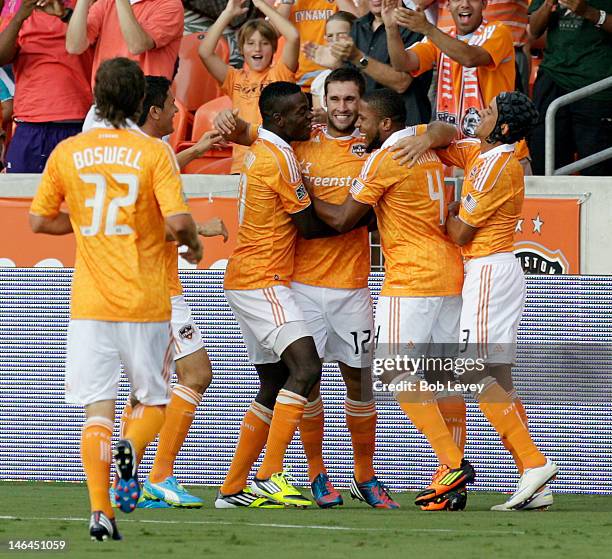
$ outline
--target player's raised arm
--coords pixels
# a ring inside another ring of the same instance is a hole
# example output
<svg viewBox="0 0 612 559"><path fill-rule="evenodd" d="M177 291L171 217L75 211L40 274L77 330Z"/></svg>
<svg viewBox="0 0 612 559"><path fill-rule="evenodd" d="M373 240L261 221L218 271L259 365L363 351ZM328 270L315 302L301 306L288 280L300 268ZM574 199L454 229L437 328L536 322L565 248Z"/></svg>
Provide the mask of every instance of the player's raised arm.
<svg viewBox="0 0 612 559"><path fill-rule="evenodd" d="M435 121L425 125L420 125L415 127L415 135L402 138L395 143L389 150L395 153L391 156L401 164L412 167L421 156L429 149L442 148L447 146L457 137L457 127L440 121Z"/></svg>

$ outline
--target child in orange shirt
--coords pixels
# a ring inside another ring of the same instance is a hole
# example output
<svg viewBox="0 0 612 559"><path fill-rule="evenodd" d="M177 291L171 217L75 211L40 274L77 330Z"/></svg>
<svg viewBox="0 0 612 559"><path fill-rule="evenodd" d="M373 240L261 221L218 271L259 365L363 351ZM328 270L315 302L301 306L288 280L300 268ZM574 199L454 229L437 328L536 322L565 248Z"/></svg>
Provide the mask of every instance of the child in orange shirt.
<svg viewBox="0 0 612 559"><path fill-rule="evenodd" d="M300 38L296 28L263 0L253 0L254 5L270 20L256 19L247 21L239 30L238 43L244 57L244 67L240 70L233 69L213 52L224 30L232 19L246 12L245 0L229 0L227 6L220 16L210 28L199 48L199 54L207 69L221 85L223 92L231 98L234 108L238 109L242 119L257 125L261 123L258 105L261 90L270 83L277 81L295 82L300 46ZM233 161L231 173L239 173L242 166L242 161L247 148L235 145L233 149ZM276 29L285 38L285 45L280 60L273 65L273 56L277 48L278 36Z"/></svg>

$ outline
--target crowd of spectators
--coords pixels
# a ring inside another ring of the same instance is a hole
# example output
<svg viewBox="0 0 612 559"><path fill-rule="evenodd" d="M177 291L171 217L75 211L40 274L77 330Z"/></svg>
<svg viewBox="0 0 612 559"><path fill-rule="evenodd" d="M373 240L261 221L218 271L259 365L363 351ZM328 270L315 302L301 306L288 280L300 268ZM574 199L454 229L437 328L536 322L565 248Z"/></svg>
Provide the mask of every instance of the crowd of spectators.
<svg viewBox="0 0 612 559"><path fill-rule="evenodd" d="M81 131L85 121L96 117L91 92L96 68L107 58L123 55L136 61L147 75L175 78L181 38L188 33L203 33L198 55L242 119L258 123L257 99L262 88L273 80L295 81L311 96L315 113L326 110L320 92L327 71L347 64L359 68L365 76L368 91L385 86L403 95L409 125L437 119L455 123L463 135L471 135L475 113L501 91L518 89L532 94L541 118L527 145L517 146L527 173L530 159L534 174L544 174L544 117L551 102L561 96L612 75L612 0L484 0L0 0L0 97L7 150L0 153L7 172L41 172L52 149L62 140ZM555 168L612 146L612 88L562 108L556 117ZM583 170L583 174L612 176L612 158ZM532 47L544 48L536 79L531 81ZM228 63L214 53L221 36L230 44ZM243 153L236 151L231 173L239 172Z"/></svg>

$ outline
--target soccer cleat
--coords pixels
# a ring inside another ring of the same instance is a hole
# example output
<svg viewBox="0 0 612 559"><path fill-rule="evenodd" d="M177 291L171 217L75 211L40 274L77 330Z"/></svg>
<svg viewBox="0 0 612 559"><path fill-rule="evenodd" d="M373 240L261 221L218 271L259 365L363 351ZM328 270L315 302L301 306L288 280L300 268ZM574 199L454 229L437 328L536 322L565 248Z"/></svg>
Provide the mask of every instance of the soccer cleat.
<svg viewBox="0 0 612 559"><path fill-rule="evenodd" d="M165 509L174 508L170 504L162 500L152 499L148 498L142 495L138 501L137 506L138 509Z"/></svg>
<svg viewBox="0 0 612 559"><path fill-rule="evenodd" d="M104 541L108 539L117 540L123 539L119 532L114 518L110 519L101 511L95 511L91 513L89 526L89 530L92 541Z"/></svg>
<svg viewBox="0 0 612 559"><path fill-rule="evenodd" d="M304 507L312 505L311 501L303 496L289 481L293 481L287 471L272 474L270 478L262 480L254 478L250 485L251 489L255 494L285 505Z"/></svg>
<svg viewBox="0 0 612 559"><path fill-rule="evenodd" d="M463 459L459 468L451 469L445 465L440 465L434 475L431 483L428 488L418 493L415 499L416 506L424 506L449 492L463 487L475 479L475 473L473 468L467 460Z"/></svg>
<svg viewBox="0 0 612 559"><path fill-rule="evenodd" d="M400 508L400 505L392 499L386 486L375 477L374 475L369 481L358 483L353 476L350 486L350 493L352 498L362 501L374 508L395 509Z"/></svg>
<svg viewBox="0 0 612 559"><path fill-rule="evenodd" d="M168 504L174 507L189 508L199 508L203 506L203 500L187 492L178 482L174 476L170 476L163 481L158 483L153 483L149 480L145 481L143 488L144 496L150 499L164 501Z"/></svg>
<svg viewBox="0 0 612 559"><path fill-rule="evenodd" d="M522 507L516 510L526 511L524 510L546 510L553 504L554 500L552 491L546 486L543 490L536 493L531 501Z"/></svg>
<svg viewBox="0 0 612 559"><path fill-rule="evenodd" d="M490 510L494 511L509 512L536 510L546 510L553 504L554 500L552 491L546 486L544 489L536 493L529 502L521 507L512 508L507 506L507 502L498 505L494 505Z"/></svg>
<svg viewBox="0 0 612 559"><path fill-rule="evenodd" d="M137 477L137 466L135 453L132 443L126 439L122 439L117 442L114 452L114 457L116 472L118 478L114 486L115 492L115 501L119 509L126 513L130 513L135 509L140 496L140 489Z"/></svg>
<svg viewBox="0 0 612 559"><path fill-rule="evenodd" d="M437 511L441 510L456 511L464 510L467 503L467 493L465 487L457 490L453 490L442 496L424 505L420 506L421 510L426 511Z"/></svg>
<svg viewBox="0 0 612 559"><path fill-rule="evenodd" d="M326 473L319 473L311 484L311 491L314 499L318 506L324 509L343 505L343 499L339 492L334 488Z"/></svg>
<svg viewBox="0 0 612 559"><path fill-rule="evenodd" d="M558 466L548 459L544 465L539 467L526 469L519 480L517 489L504 505L513 509L520 509L528 506L538 492L541 487L545 485L556 476L559 470Z"/></svg>
<svg viewBox="0 0 612 559"><path fill-rule="evenodd" d="M278 509L285 508L283 504L271 500L266 497L259 496L253 493L250 488L246 487L240 492L230 495L222 495L219 490L215 502L215 508L221 509L230 508L237 508L241 507L267 509Z"/></svg>

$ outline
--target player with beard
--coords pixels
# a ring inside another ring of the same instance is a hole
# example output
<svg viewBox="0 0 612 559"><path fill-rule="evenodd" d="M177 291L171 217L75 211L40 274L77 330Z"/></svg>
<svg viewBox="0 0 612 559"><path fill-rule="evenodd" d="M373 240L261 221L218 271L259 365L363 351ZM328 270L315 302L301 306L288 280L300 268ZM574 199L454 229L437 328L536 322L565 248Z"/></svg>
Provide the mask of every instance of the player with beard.
<svg viewBox="0 0 612 559"><path fill-rule="evenodd" d="M360 102L357 125L366 138L368 151L372 153L342 204L336 205L316 197L314 203L318 216L341 233L349 228L373 207L376 213L386 265L385 279L378 302L376 316L376 358L384 358L405 355L417 357L430 354L430 343L445 349L455 344L458 338L463 268L460 253L445 232L446 206L443 183L443 166L433 151L427 149L411 167L401 165L393 156L390 149L398 140L419 134L418 127L405 127L405 109L401 97L391 90L383 89L366 94ZM395 390L395 396L404 412L427 438L439 459L440 465L429 487L417 495L416 504L427 510L452 494L460 494L460 508L465 506L465 485L474 479L474 471L455 442L440 412L433 392L421 389L414 381L413 372L389 370L382 377L383 384L410 382L415 390ZM456 134L455 128L436 122L429 147L446 145Z"/></svg>
<svg viewBox="0 0 612 559"><path fill-rule="evenodd" d="M249 491L245 491L243 483L236 493L226 493L228 485L237 473L235 469L230 471L215 503L220 508L262 505L273 506L274 502L286 505L306 506L310 504L290 483L283 469L284 454L302 418L308 395L320 379L321 366L316 347L290 285L293 273L295 244L298 232L307 239L338 234L316 217L302 178L298 162L289 142L309 139L312 116L306 97L297 85L286 82L275 82L265 87L261 94L259 105L263 123L258 132L258 138L247 153L240 183L238 244L228 263L224 284L226 297L240 326L249 355L259 374L262 387L244 419L234 461L238 469L248 464L247 474L265 443L265 456Z"/></svg>

